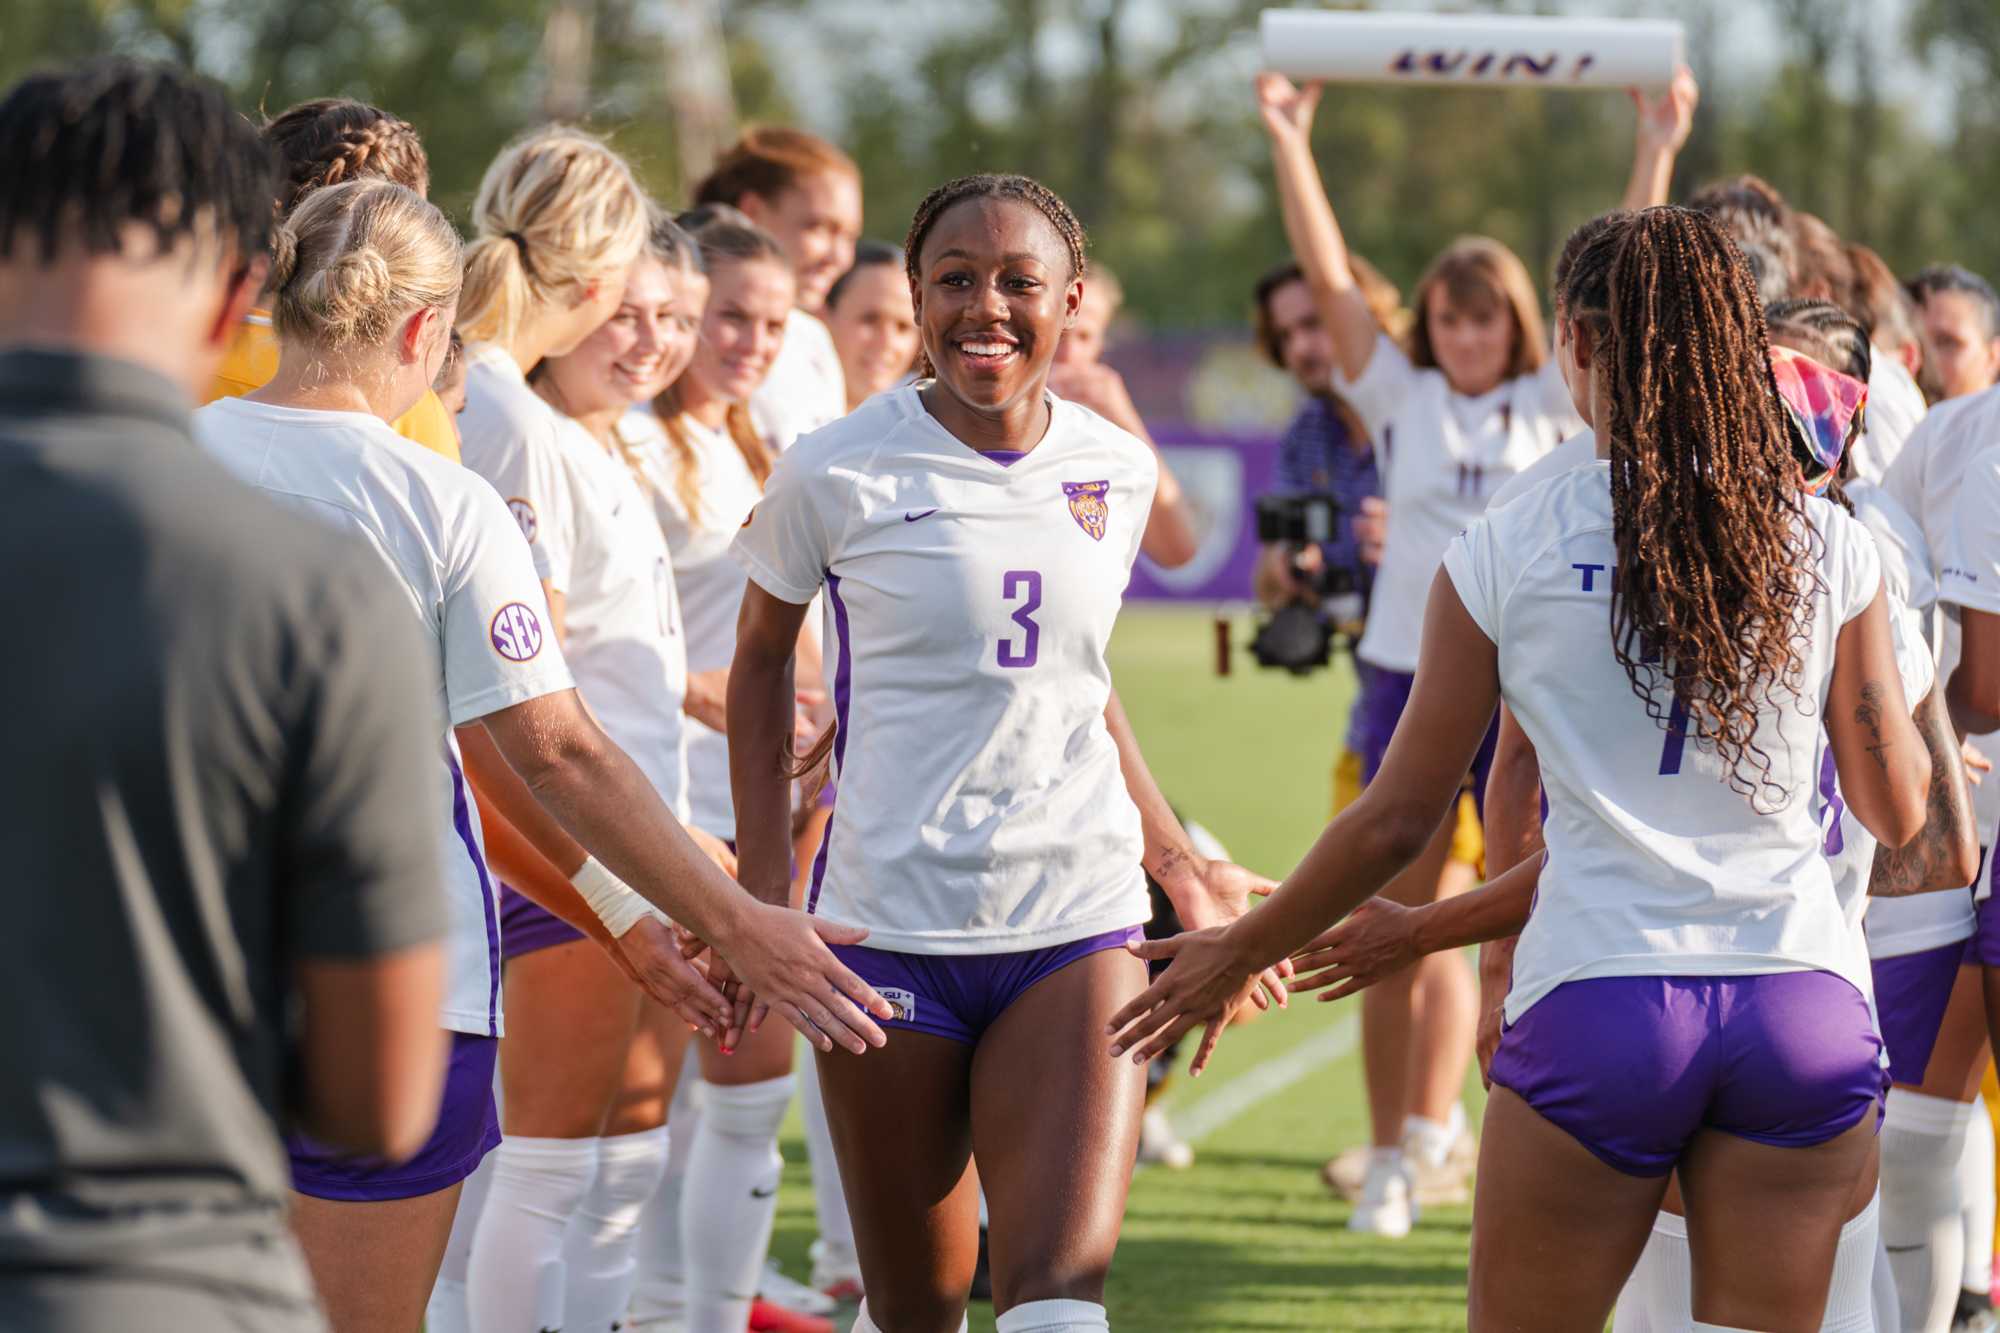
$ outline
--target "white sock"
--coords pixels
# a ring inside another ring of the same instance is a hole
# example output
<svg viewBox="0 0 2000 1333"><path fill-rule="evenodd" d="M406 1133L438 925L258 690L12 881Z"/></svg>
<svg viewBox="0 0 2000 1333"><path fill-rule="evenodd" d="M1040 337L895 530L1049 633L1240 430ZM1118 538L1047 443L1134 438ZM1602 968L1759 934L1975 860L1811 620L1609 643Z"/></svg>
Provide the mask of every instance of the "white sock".
<svg viewBox="0 0 2000 1333"><path fill-rule="evenodd" d="M467 1307L472 1333L515 1333L523 1328L564 1327L564 1242L567 1225L593 1184L598 1164L598 1139L557 1139L509 1136L490 1157L495 1166L486 1204L474 1236L468 1272Z"/></svg>
<svg viewBox="0 0 2000 1333"><path fill-rule="evenodd" d="M809 1062L800 1078L800 1099L819 1235L814 1254L812 1281L815 1285L857 1275L858 1261L852 1224L848 1212L818 1076L808 1053L804 1058Z"/></svg>
<svg viewBox="0 0 2000 1333"><path fill-rule="evenodd" d="M1899 1087L1890 1089L1881 1136L1881 1231L1896 1285L1903 1329L1916 1333L1950 1327L1964 1264L1957 1168L1964 1134L1974 1107L1956 1101L1924 1095Z"/></svg>
<svg viewBox="0 0 2000 1333"><path fill-rule="evenodd" d="M681 1205L689 1164L700 1123L703 1085L699 1079L697 1057L690 1044L669 1110L669 1148L660 1184L642 1209L638 1244L636 1280L630 1304L631 1322L637 1328L659 1325L678 1327L685 1311L685 1272L681 1233Z"/></svg>
<svg viewBox="0 0 2000 1333"><path fill-rule="evenodd" d="M469 1318L466 1306L467 1281L473 1239L490 1187L494 1164L494 1154L488 1153L462 1187L447 1245L425 1314L425 1333L469 1333Z"/></svg>
<svg viewBox="0 0 2000 1333"><path fill-rule="evenodd" d="M1880 1199L1879 1192L1863 1210L1845 1224L1840 1234L1820 1333L1879 1333L1874 1316L1873 1276L1879 1245L1879 1219Z"/></svg>
<svg viewBox="0 0 2000 1333"><path fill-rule="evenodd" d="M1958 1167L1961 1196L1961 1222L1964 1238L1963 1275L1961 1285L1965 1290L1990 1295L1995 1226L1995 1145L1992 1122L1981 1104L1975 1101Z"/></svg>
<svg viewBox="0 0 2000 1333"><path fill-rule="evenodd" d="M1422 1165L1432 1168L1443 1166L1455 1137L1448 1122L1415 1115L1407 1115L1403 1127L1403 1142L1405 1151Z"/></svg>
<svg viewBox="0 0 2000 1333"><path fill-rule="evenodd" d="M796 1089L796 1077L788 1075L747 1085L708 1085L682 1199L682 1244L686 1277L687 1322L690 1333L736 1333L745 1327L765 1263L776 1210L783 1161L776 1148L779 1127Z"/></svg>
<svg viewBox="0 0 2000 1333"><path fill-rule="evenodd" d="M1670 1333L1685 1328L1691 1320L1691 1258L1684 1217L1663 1211L1658 1213L1646 1245L1620 1294L1614 1310L1613 1333Z"/></svg>
<svg viewBox="0 0 2000 1333"><path fill-rule="evenodd" d="M868 1314L865 1297L850 1329L850 1333L884 1333ZM969 1333L969 1316L963 1316L957 1333Z"/></svg>
<svg viewBox="0 0 2000 1333"><path fill-rule="evenodd" d="M636 1276L635 1252L641 1210L658 1186L668 1151L668 1130L661 1128L599 1139L598 1169L594 1183L573 1217L565 1244L565 1333L609 1333L626 1314Z"/></svg>
<svg viewBox="0 0 2000 1333"><path fill-rule="evenodd" d="M1871 1283L1871 1301L1874 1323L1874 1333L1901 1333L1899 1301L1887 1252L1881 1238L1878 1213L1876 1250ZM1879 1209L1880 1196L1878 1191L1877 1200Z"/></svg>
<svg viewBox="0 0 2000 1333"><path fill-rule="evenodd" d="M997 1333L1108 1333L1109 1325L1105 1307L1095 1303L1071 1300L1054 1299L1023 1303L998 1316L995 1327Z"/></svg>

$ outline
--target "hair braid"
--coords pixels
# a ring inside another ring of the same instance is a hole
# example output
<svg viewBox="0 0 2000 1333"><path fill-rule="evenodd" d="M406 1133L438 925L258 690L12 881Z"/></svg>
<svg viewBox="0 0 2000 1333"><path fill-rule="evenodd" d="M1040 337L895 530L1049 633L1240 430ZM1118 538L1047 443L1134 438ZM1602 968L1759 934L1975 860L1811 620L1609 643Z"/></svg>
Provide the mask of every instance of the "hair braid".
<svg viewBox="0 0 2000 1333"><path fill-rule="evenodd" d="M1771 778L1771 759L1755 737L1766 700L1798 693L1813 598L1819 590L1816 531L1806 519L1789 432L1771 372L1766 329L1753 278L1736 245L1712 220L1686 209L1658 208L1611 219L1574 254L1559 301L1566 315L1593 329L1598 380L1606 399L1617 577L1611 608L1612 648L1652 719L1679 727L1721 756L1733 787L1758 804L1768 788L1790 798Z"/></svg>
<svg viewBox="0 0 2000 1333"><path fill-rule="evenodd" d="M409 123L375 107L345 98L325 98L301 103L288 109L265 125L265 138L281 153L286 174L279 201L281 212L291 212L313 190L365 177L383 177L424 196L429 190L429 163L416 131Z"/></svg>
<svg viewBox="0 0 2000 1333"><path fill-rule="evenodd" d="M1037 180L1022 175L983 173L957 178L930 191L917 206L903 248L905 270L914 290L920 283L922 247L938 219L956 205L974 199L1010 199L1030 204L1048 220L1067 250L1073 281L1088 273L1087 239L1084 227L1062 197ZM934 371L927 349L920 353L919 377L929 377Z"/></svg>

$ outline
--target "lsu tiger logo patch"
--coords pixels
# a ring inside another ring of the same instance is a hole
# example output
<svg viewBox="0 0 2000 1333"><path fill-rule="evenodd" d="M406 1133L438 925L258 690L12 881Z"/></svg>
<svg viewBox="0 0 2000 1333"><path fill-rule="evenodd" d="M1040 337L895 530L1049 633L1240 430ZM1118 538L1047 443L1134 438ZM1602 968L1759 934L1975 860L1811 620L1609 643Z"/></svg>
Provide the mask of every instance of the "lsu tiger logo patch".
<svg viewBox="0 0 2000 1333"><path fill-rule="evenodd" d="M1108 480L1086 482L1063 482L1062 486L1072 516L1082 530L1094 540L1101 541L1106 533L1108 521Z"/></svg>

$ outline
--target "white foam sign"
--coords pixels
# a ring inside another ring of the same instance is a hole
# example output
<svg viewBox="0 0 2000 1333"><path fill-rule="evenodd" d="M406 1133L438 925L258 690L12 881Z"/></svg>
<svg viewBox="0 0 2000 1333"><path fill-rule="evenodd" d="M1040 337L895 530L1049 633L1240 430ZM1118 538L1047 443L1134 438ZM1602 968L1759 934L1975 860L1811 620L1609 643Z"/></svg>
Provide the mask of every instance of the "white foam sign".
<svg viewBox="0 0 2000 1333"><path fill-rule="evenodd" d="M1271 9L1261 13L1260 32L1264 67L1293 78L1351 82L1433 83L1567 88L1628 87L1665 88L1685 56L1685 35L1681 23L1665 20L1581 18L1552 16L1439 15Z"/></svg>

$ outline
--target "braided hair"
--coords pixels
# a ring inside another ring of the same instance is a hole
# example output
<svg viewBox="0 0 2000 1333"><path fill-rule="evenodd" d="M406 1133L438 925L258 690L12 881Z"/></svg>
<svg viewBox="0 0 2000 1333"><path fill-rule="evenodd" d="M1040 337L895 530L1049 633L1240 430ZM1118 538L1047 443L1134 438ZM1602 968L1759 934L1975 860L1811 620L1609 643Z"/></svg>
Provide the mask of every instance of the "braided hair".
<svg viewBox="0 0 2000 1333"><path fill-rule="evenodd" d="M264 125L264 136L281 154L285 175L279 199L280 213L290 213L312 190L364 177L385 177L421 196L428 194L430 165L415 129L407 122L370 105L344 98L321 98L292 106Z"/></svg>
<svg viewBox="0 0 2000 1333"><path fill-rule="evenodd" d="M918 205L903 246L905 270L914 292L920 285L922 247L938 219L957 204L976 199L999 199L1023 202L1043 214L1066 247L1070 268L1069 281L1085 277L1088 271L1086 231L1071 209L1056 193L1038 181L1022 175L983 173L958 178L932 190ZM920 354L919 378L929 378L935 371L926 348Z"/></svg>
<svg viewBox="0 0 2000 1333"><path fill-rule="evenodd" d="M1755 741L1765 699L1799 691L1812 600L1821 587L1815 567L1819 538L1806 518L1787 424L1771 371L1765 320L1749 268L1727 232L1706 214L1667 206L1614 217L1572 256L1558 300L1563 312L1593 332L1596 369L1606 404L1617 571L1610 613L1613 651L1650 716L1664 727L1678 725L1716 752L1730 772L1730 785L1762 809L1765 792L1776 790L1780 808L1791 796L1771 777L1772 758Z"/></svg>

